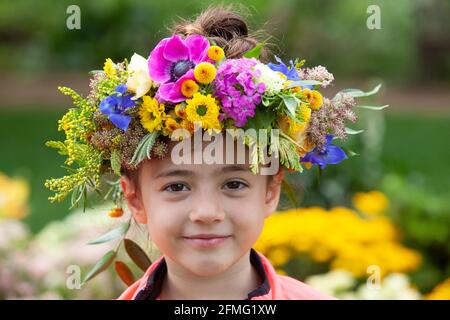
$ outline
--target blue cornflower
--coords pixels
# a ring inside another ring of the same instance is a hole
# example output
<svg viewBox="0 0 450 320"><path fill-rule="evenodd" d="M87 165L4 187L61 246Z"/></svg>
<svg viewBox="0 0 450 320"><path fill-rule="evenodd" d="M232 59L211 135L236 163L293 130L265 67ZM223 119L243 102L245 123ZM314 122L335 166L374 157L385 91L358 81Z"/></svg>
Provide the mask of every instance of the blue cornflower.
<svg viewBox="0 0 450 320"><path fill-rule="evenodd" d="M326 135L326 144L323 150L319 150L317 147L303 157L301 158L301 162L311 162L309 163L320 165L323 170L327 164L335 164L339 163L347 158L347 156L343 150L339 147L331 144L332 138L333 140L333 135Z"/></svg>
<svg viewBox="0 0 450 320"><path fill-rule="evenodd" d="M103 99L100 104L100 110L103 114L107 115L110 121L117 127L125 131L127 130L128 126L131 121L131 116L124 114L125 110L129 108L134 106L136 101L132 100L133 95L131 94L126 95L124 94L127 90L127 86L123 84L119 84L115 89L115 93Z"/></svg>
<svg viewBox="0 0 450 320"><path fill-rule="evenodd" d="M287 80L297 81L301 80L299 76L292 60L289 61L290 65L290 67L289 67L277 56L275 56L276 61L280 64L269 63L268 66L274 71L280 72L284 74L287 78ZM310 85L304 85L303 88L307 88L311 89L314 88Z"/></svg>

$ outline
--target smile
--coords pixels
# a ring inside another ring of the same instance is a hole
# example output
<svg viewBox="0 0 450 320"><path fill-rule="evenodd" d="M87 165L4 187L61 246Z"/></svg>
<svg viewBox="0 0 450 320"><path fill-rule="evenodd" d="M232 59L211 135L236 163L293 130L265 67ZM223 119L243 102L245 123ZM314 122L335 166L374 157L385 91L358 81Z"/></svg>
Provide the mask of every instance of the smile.
<svg viewBox="0 0 450 320"><path fill-rule="evenodd" d="M184 240L190 245L196 248L210 248L217 247L225 243L232 236L223 236L225 237L205 238L193 238L183 237Z"/></svg>

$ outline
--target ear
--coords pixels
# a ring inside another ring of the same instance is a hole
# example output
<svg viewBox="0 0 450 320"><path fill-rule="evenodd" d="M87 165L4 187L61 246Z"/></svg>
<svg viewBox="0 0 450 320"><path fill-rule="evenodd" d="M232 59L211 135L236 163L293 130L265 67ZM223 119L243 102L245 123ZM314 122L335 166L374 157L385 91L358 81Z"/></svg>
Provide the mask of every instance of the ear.
<svg viewBox="0 0 450 320"><path fill-rule="evenodd" d="M141 199L140 194L137 190L137 187L133 181L129 177L125 176L121 176L120 181L121 186L123 191L124 197L127 203L128 207L136 220L140 223L145 224L147 223L147 216L142 203Z"/></svg>
<svg viewBox="0 0 450 320"><path fill-rule="evenodd" d="M266 196L265 207L264 217L266 218L272 214L277 208L279 202L281 191L281 187L282 181L284 177L284 169L281 165L280 168L276 175L274 175L272 179L268 184L266 192Z"/></svg>

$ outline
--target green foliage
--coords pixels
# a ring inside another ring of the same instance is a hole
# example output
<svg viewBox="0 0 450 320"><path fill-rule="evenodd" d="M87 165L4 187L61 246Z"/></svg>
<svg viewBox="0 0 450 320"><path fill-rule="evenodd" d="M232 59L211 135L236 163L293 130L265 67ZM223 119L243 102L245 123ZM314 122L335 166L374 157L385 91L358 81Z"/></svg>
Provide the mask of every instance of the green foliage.
<svg viewBox="0 0 450 320"><path fill-rule="evenodd" d="M159 135L159 132L155 131L147 134L140 142L131 160L130 164L136 166L145 159L150 159L151 157L151 151L154 144L156 140Z"/></svg>

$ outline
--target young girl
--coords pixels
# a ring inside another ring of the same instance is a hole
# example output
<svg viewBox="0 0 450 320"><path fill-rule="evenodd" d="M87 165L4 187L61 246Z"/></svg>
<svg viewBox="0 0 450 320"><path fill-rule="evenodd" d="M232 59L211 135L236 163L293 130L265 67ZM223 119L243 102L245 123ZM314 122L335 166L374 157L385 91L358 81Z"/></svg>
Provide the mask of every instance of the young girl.
<svg viewBox="0 0 450 320"><path fill-rule="evenodd" d="M285 169L302 172L303 167L335 165L348 157L343 150L332 143L333 139L346 137L346 120L356 122L354 97L374 94L379 87L368 93L353 89L340 92L332 99L323 98L317 89L328 85L335 78L323 67L305 68L299 59L286 65L276 56L277 63L269 63L272 58L268 48L249 35L247 25L241 17L228 8L212 7L200 14L194 22L186 21L175 27L171 36L161 40L147 58L134 54L129 62L116 63L107 58L103 71L94 72L89 96L85 99L69 88L59 88L63 93L72 96L77 107L69 110L60 121L59 128L65 131L66 139L47 143L68 157L66 165L78 164L78 168L70 168L70 175L46 181L46 186L57 193L50 200L62 200L72 191L73 206L86 197L88 190L102 191L101 182L104 175L111 181L111 174L115 179L104 199L111 198L116 206L109 214L120 217L124 201L136 222L146 225L151 239L163 255L148 268L142 278L130 286L119 299L331 299L292 277L277 275L269 260L252 248L262 231L265 219L277 209ZM118 247L106 254L86 277L86 282L107 267L117 256ZM102 239L108 241L125 236L132 218L129 222Z"/></svg>
<svg viewBox="0 0 450 320"><path fill-rule="evenodd" d="M248 159L244 164L226 163L228 149L224 148L218 164L174 164L170 156L144 161L137 170L123 173L121 184L128 207L138 222L146 224L152 240L164 255L154 262L142 278L127 289L118 299L310 299L326 299L330 298L299 281L276 273L269 260L252 248L261 233L265 219L277 209L284 172L282 166L275 175L253 174L250 169L247 147L244 159ZM211 38L224 49L227 58L239 58L259 42L247 34L247 25L238 15L230 11L215 8L205 11L192 23L187 23L176 28L175 33L185 37L196 33ZM192 151L193 158L201 157L208 143ZM169 155L175 143L170 141ZM237 145L237 140L233 147L236 155ZM262 58L268 55L265 51Z"/></svg>

